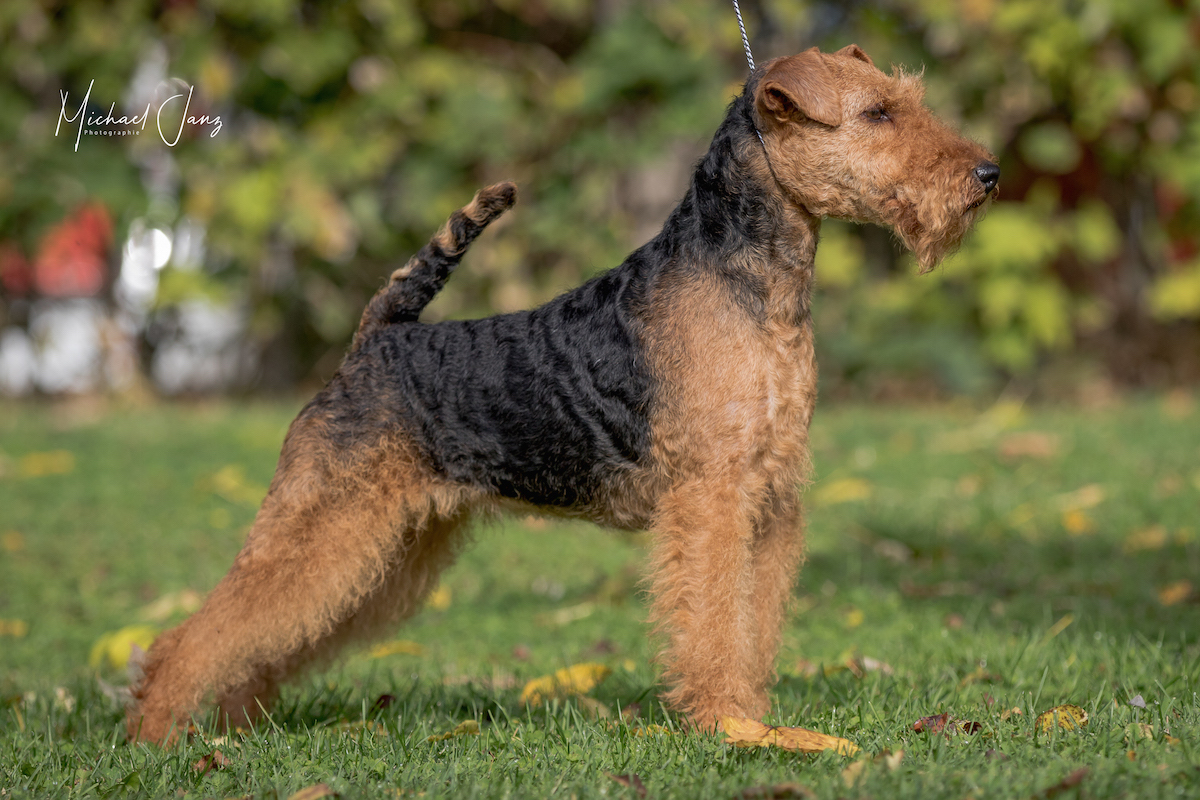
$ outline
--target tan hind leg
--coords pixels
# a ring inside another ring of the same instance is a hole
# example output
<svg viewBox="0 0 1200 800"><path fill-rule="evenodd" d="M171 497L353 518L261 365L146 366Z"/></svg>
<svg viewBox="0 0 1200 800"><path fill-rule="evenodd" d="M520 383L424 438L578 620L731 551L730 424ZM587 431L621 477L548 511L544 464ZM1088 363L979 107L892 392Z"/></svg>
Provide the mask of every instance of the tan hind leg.
<svg viewBox="0 0 1200 800"><path fill-rule="evenodd" d="M324 637L298 652L284 664L269 666L242 686L232 688L216 699L222 718L231 726L245 726L254 723L277 694L279 685L293 678L307 669L327 664L346 648L386 636L405 619L416 613L427 596L436 586L440 573L453 562L464 539L468 513L464 511L451 518L433 517L424 526L405 531L403 544L397 556L389 566L383 582L353 613Z"/></svg>
<svg viewBox="0 0 1200 800"><path fill-rule="evenodd" d="M404 555L405 532L421 529L435 516L452 517L467 499L464 491L432 483L404 443L377 443L347 455L332 445L320 417L302 414L289 432L272 487L231 570L214 589L199 612L155 642L147 656L144 679L134 690L135 703L126 719L132 738L161 742L180 735L207 696L222 698L227 712L253 717L260 699L267 699L293 663L303 663L305 652L315 653L386 585L388 574ZM423 572L415 563L407 574L418 576Z"/></svg>

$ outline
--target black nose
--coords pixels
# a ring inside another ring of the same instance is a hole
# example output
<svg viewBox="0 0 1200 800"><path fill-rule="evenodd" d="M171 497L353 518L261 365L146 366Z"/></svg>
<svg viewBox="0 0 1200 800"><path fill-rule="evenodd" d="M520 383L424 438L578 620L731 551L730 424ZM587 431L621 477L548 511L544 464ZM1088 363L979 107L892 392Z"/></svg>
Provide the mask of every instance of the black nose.
<svg viewBox="0 0 1200 800"><path fill-rule="evenodd" d="M976 176L982 184L986 193L991 193L996 187L998 183L1000 175L1000 170L998 165L988 161L984 161L975 168L974 172Z"/></svg>

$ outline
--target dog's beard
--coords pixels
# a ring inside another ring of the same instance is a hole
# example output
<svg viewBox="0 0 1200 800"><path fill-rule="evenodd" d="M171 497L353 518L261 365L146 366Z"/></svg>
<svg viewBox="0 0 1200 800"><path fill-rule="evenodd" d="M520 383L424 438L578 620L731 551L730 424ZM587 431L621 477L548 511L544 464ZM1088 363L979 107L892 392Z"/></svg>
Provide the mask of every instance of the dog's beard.
<svg viewBox="0 0 1200 800"><path fill-rule="evenodd" d="M901 209L897 219L893 220L892 227L901 242L915 255L922 275L930 272L947 257L956 251L977 220L985 211L991 195L974 191L958 208L962 210L948 209L943 206L920 208L914 205L909 205Z"/></svg>

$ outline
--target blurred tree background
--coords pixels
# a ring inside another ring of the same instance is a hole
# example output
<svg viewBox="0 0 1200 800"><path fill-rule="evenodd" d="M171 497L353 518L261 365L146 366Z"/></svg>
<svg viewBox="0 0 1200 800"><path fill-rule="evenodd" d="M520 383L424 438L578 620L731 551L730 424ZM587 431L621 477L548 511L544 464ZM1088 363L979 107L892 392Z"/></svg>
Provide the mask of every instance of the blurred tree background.
<svg viewBox="0 0 1200 800"><path fill-rule="evenodd" d="M337 366L366 299L477 187L506 177L519 182L522 202L474 251L426 316L463 317L530 307L613 265L652 235L677 199L746 72L733 8L724 0L417 0L344 0L334 3L230 0L4 0L0 12L0 369L8 392L129 386L148 374L166 391L283 389L326 379ZM1159 386L1200 379L1200 2L1160 0L887 0L883 2L744 0L743 9L757 59L857 42L880 64L924 71L930 106L998 154L1003 171L1000 198L959 255L923 278L884 230L827 222L818 259L817 327L824 391L871 396L991 392L1012 379L1052 394L1110 385ZM49 360L55 336L90 340L93 373L74 383L16 376L22 358ZM55 333L54 315L83 302L93 322ZM111 135L142 124L104 122L105 115L134 117L149 107L149 120L139 135ZM70 121L88 94L87 118Z"/></svg>

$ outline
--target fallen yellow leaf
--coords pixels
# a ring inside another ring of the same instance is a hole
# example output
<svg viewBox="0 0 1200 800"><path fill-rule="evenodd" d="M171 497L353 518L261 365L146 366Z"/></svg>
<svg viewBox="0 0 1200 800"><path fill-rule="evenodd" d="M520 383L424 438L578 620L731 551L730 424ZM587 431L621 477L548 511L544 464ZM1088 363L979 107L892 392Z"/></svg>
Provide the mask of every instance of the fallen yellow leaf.
<svg viewBox="0 0 1200 800"><path fill-rule="evenodd" d="M19 473L26 477L40 477L52 475L62 475L71 473L75 466L75 457L71 452L64 450L57 450L53 451L29 453L21 458L19 464Z"/></svg>
<svg viewBox="0 0 1200 800"><path fill-rule="evenodd" d="M1061 705L1040 714L1036 720L1036 725L1039 731L1048 732L1057 726L1065 730L1073 730L1087 725L1089 718L1087 712L1078 706L1070 705Z"/></svg>
<svg viewBox="0 0 1200 800"><path fill-rule="evenodd" d="M540 615L537 620L541 623L558 627L589 617L596 609L596 603L588 601L579 604L559 609L551 613Z"/></svg>
<svg viewBox="0 0 1200 800"><path fill-rule="evenodd" d="M814 488L810 496L810 501L817 505L832 505L869 499L873 492L873 487L868 481L858 478L844 478L820 484Z"/></svg>
<svg viewBox="0 0 1200 800"><path fill-rule="evenodd" d="M521 702L537 705L552 697L563 697L587 693L611 674L611 669L604 665L596 663L582 663L557 671L553 674L540 677L528 682L523 689L520 698Z"/></svg>
<svg viewBox="0 0 1200 800"><path fill-rule="evenodd" d="M157 629L144 625L134 625L104 634L94 644L89 655L88 662L92 668L98 668L106 663L114 669L124 669L129 662L134 644L147 651L157 635Z"/></svg>
<svg viewBox="0 0 1200 800"><path fill-rule="evenodd" d="M905 750L898 750L893 753L885 751L882 755L876 757L877 762L881 756L883 761L889 772L897 770L901 763L905 754Z"/></svg>
<svg viewBox="0 0 1200 800"><path fill-rule="evenodd" d="M1146 723L1131 723L1125 727L1125 740L1131 744L1135 744L1139 739L1154 739L1154 734L1153 727Z"/></svg>
<svg viewBox="0 0 1200 800"><path fill-rule="evenodd" d="M454 729L439 735L434 735L427 737L427 742L433 742L442 741L462 736L471 735L480 735L479 723L475 720L465 720L457 725Z"/></svg>
<svg viewBox="0 0 1200 800"><path fill-rule="evenodd" d="M320 783L302 789L288 797L288 800L320 800L320 798L331 797L338 795L326 783Z"/></svg>
<svg viewBox="0 0 1200 800"><path fill-rule="evenodd" d="M139 610L138 615L140 619L150 622L163 622L175 614L191 614L198 610L202 604L203 599L199 593L191 589L185 589L165 594Z"/></svg>
<svg viewBox="0 0 1200 800"><path fill-rule="evenodd" d="M1082 511L1095 507L1104 501L1106 493L1102 485L1096 484L1088 484L1072 492L1060 495L1055 499L1059 507L1063 512L1074 510Z"/></svg>
<svg viewBox="0 0 1200 800"><path fill-rule="evenodd" d="M24 620L16 619L4 619L0 618L0 636L11 636L15 638L23 638L28 632L28 624Z"/></svg>
<svg viewBox="0 0 1200 800"><path fill-rule="evenodd" d="M20 531L10 530L0 536L0 547L7 552L12 553L21 552L25 546L24 538Z"/></svg>
<svg viewBox="0 0 1200 800"><path fill-rule="evenodd" d="M406 640L395 640L376 645L368 653L369 658L376 659L398 654L402 654L418 656L424 656L426 648L418 643Z"/></svg>
<svg viewBox="0 0 1200 800"><path fill-rule="evenodd" d="M770 726L749 718L723 717L719 721L727 737L726 742L740 747L769 746L773 745L784 749L808 753L814 753L833 749L841 755L851 755L858 751L858 747L848 740L797 727Z"/></svg>
<svg viewBox="0 0 1200 800"><path fill-rule="evenodd" d="M1164 606L1170 606L1175 605L1188 599L1192 593L1193 587L1190 581L1186 580L1179 580L1159 589L1158 596L1160 603Z"/></svg>
<svg viewBox="0 0 1200 800"><path fill-rule="evenodd" d="M1043 432L1030 431L1010 434L1001 439L998 445L999 452L1002 458L1011 459L1021 458L1048 459L1057 455L1060 448L1060 438L1055 434Z"/></svg>
<svg viewBox="0 0 1200 800"><path fill-rule="evenodd" d="M1126 554L1144 550L1157 550L1163 548L1167 541L1167 531L1162 525L1155 525L1131 533L1123 542L1122 549Z"/></svg>
<svg viewBox="0 0 1200 800"><path fill-rule="evenodd" d="M427 606L434 610L441 611L448 609L452 601L452 592L447 586L440 586L429 595L427 602Z"/></svg>
<svg viewBox="0 0 1200 800"><path fill-rule="evenodd" d="M266 488L247 480L243 466L239 464L229 464L219 470L211 476L211 485L214 492L226 500L232 503L255 507L260 505L266 493Z"/></svg>
<svg viewBox="0 0 1200 800"><path fill-rule="evenodd" d="M1096 525L1093 519L1082 510L1078 509L1072 509L1063 513L1062 518L1062 524L1064 529L1072 536L1079 536L1096 532Z"/></svg>
<svg viewBox="0 0 1200 800"><path fill-rule="evenodd" d="M867 760L861 760L852 763L841 771L841 775L844 783L847 788L852 788L856 782L860 779L868 764Z"/></svg>
<svg viewBox="0 0 1200 800"><path fill-rule="evenodd" d="M231 763L230 759L218 750L214 750L213 752L205 755L192 766L192 771L205 775L215 769L221 769L227 766Z"/></svg>

